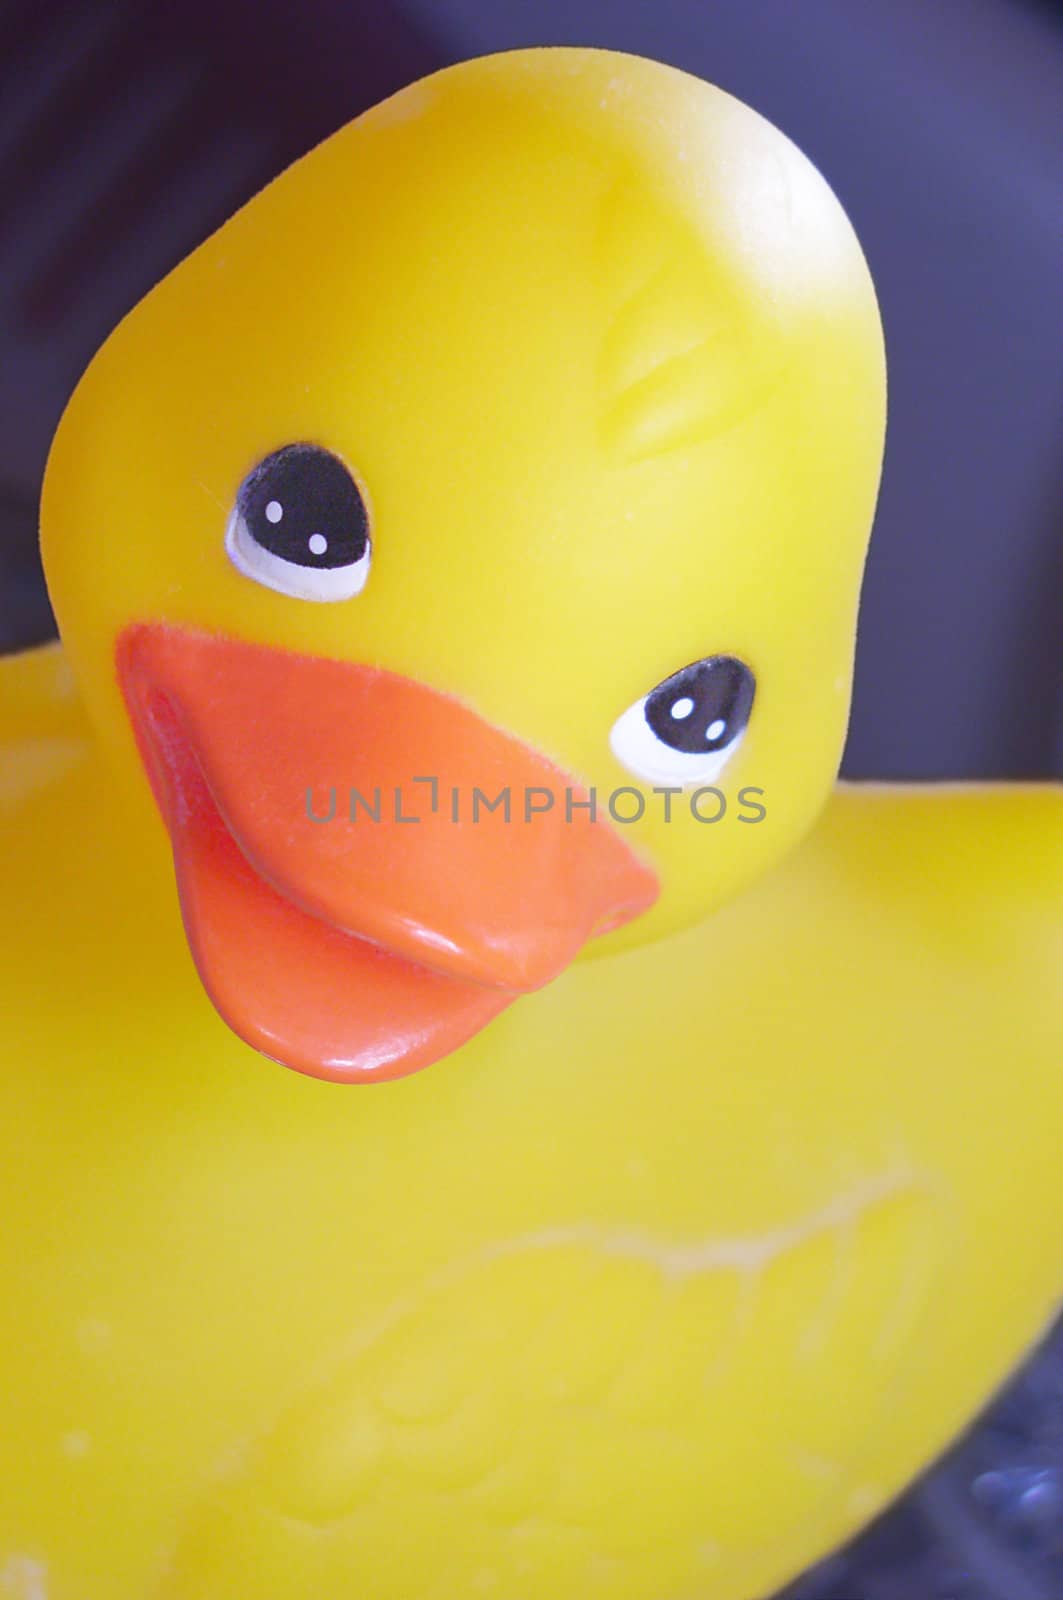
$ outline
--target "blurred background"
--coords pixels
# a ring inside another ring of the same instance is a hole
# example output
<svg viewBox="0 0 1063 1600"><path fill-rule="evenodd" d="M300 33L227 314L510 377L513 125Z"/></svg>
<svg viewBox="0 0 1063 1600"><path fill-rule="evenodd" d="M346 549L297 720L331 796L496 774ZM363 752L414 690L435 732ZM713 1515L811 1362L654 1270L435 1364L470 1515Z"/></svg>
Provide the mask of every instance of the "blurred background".
<svg viewBox="0 0 1063 1600"><path fill-rule="evenodd" d="M812 156L841 198L863 242L882 303L890 366L890 421L884 480L863 599L852 723L843 771L850 777L939 778L1041 777L1063 769L1063 6L1042 0L558 0L186 0L174 7L134 0L0 0L0 650L20 649L54 631L35 550L38 489L51 434L78 374L116 321L154 282L289 161L374 101L433 69L474 54L534 44L600 45L651 55L708 78L760 110ZM1063 1334L1058 1333L990 1412L933 1473L852 1548L790 1590L785 1600L1063 1600Z"/></svg>

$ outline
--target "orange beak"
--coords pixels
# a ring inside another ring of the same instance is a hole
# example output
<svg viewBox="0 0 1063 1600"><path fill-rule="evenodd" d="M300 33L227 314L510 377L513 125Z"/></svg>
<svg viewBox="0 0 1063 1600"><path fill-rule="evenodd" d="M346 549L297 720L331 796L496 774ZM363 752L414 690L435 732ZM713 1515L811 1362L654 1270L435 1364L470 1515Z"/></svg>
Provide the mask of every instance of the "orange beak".
<svg viewBox="0 0 1063 1600"><path fill-rule="evenodd" d="M160 623L126 627L117 643L117 669L145 765L171 838L185 931L202 981L222 1017L248 1043L280 1062L321 1078L364 1081L397 1077L432 1063L472 1036L518 996L555 978L591 937L636 917L657 899L658 881L605 820L594 816L586 790L555 764L443 693L379 668L294 654Z"/></svg>

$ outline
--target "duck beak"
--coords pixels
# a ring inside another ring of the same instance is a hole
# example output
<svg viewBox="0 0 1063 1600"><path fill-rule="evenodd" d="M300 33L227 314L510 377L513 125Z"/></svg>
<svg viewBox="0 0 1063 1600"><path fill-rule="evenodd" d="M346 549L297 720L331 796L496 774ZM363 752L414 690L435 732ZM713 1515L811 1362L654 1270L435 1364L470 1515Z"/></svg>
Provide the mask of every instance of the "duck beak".
<svg viewBox="0 0 1063 1600"><path fill-rule="evenodd" d="M361 1081L399 1077L436 1061L473 1035L517 997L557 977L590 938L630 920L655 902L659 885L570 774L448 695L380 668L295 654L164 624L135 624L122 631L116 653L118 673L148 776L170 834L185 930L203 984L222 1017L245 1041L272 1058L316 1077Z"/></svg>

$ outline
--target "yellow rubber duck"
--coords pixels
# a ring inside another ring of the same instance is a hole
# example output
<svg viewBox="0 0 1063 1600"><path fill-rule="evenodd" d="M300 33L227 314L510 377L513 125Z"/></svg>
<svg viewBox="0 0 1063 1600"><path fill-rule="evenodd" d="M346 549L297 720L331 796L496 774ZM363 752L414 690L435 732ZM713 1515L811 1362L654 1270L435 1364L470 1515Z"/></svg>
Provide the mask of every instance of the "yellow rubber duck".
<svg viewBox="0 0 1063 1600"><path fill-rule="evenodd" d="M12 1600L756 1600L845 1538L944 1446L1047 1323L1063 1282L1060 794L1046 786L833 787L847 716L858 585L877 484L884 418L884 364L873 288L851 228L823 180L783 135L724 93L662 65L605 52L546 49L472 61L402 91L287 171L158 287L110 338L70 401L46 474L42 541L63 643L2 663L5 1072L0 1324L0 1596Z"/></svg>

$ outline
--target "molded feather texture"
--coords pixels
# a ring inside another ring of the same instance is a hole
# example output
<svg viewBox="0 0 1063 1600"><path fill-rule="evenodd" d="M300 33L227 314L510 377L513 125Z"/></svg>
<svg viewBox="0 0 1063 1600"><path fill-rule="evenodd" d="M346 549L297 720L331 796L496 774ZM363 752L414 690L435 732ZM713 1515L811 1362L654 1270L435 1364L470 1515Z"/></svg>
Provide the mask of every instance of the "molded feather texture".
<svg viewBox="0 0 1063 1600"><path fill-rule="evenodd" d="M737 1487L755 1478L772 1506L772 1538L831 1503L846 1502L855 1517L875 1509L875 1492L852 1449L852 1406L866 1407L865 1438L903 1385L939 1270L949 1208L933 1186L910 1170L892 1170L836 1196L817 1211L748 1237L671 1240L639 1228L574 1223L498 1244L427 1278L321 1371L256 1442L235 1454L192 1516L159 1592L159 1600L206 1600L235 1592L249 1600L290 1592L371 1594L375 1600L449 1600L459 1594L540 1600L554 1575L604 1599L652 1592L663 1600L685 1600L711 1581L714 1597L741 1593L745 1563L765 1537L758 1501ZM726 1390L728 1410L740 1396L749 1418L743 1459L729 1461L737 1492L729 1505L698 1491L712 1457L712 1416ZM848 1349L867 1349L877 1377L862 1396L845 1393ZM764 1364L781 1356L783 1393L764 1385ZM403 1527L412 1531L398 1562L393 1541Z"/></svg>
<svg viewBox="0 0 1063 1600"><path fill-rule="evenodd" d="M719 257L709 253L692 224L648 196L644 186L622 179L605 196L599 221L597 256L603 294L613 309L601 343L598 374L601 438L606 447L631 463L709 439L739 422L778 382L784 366L783 342L771 340L772 319L750 304L734 279L720 270Z"/></svg>

